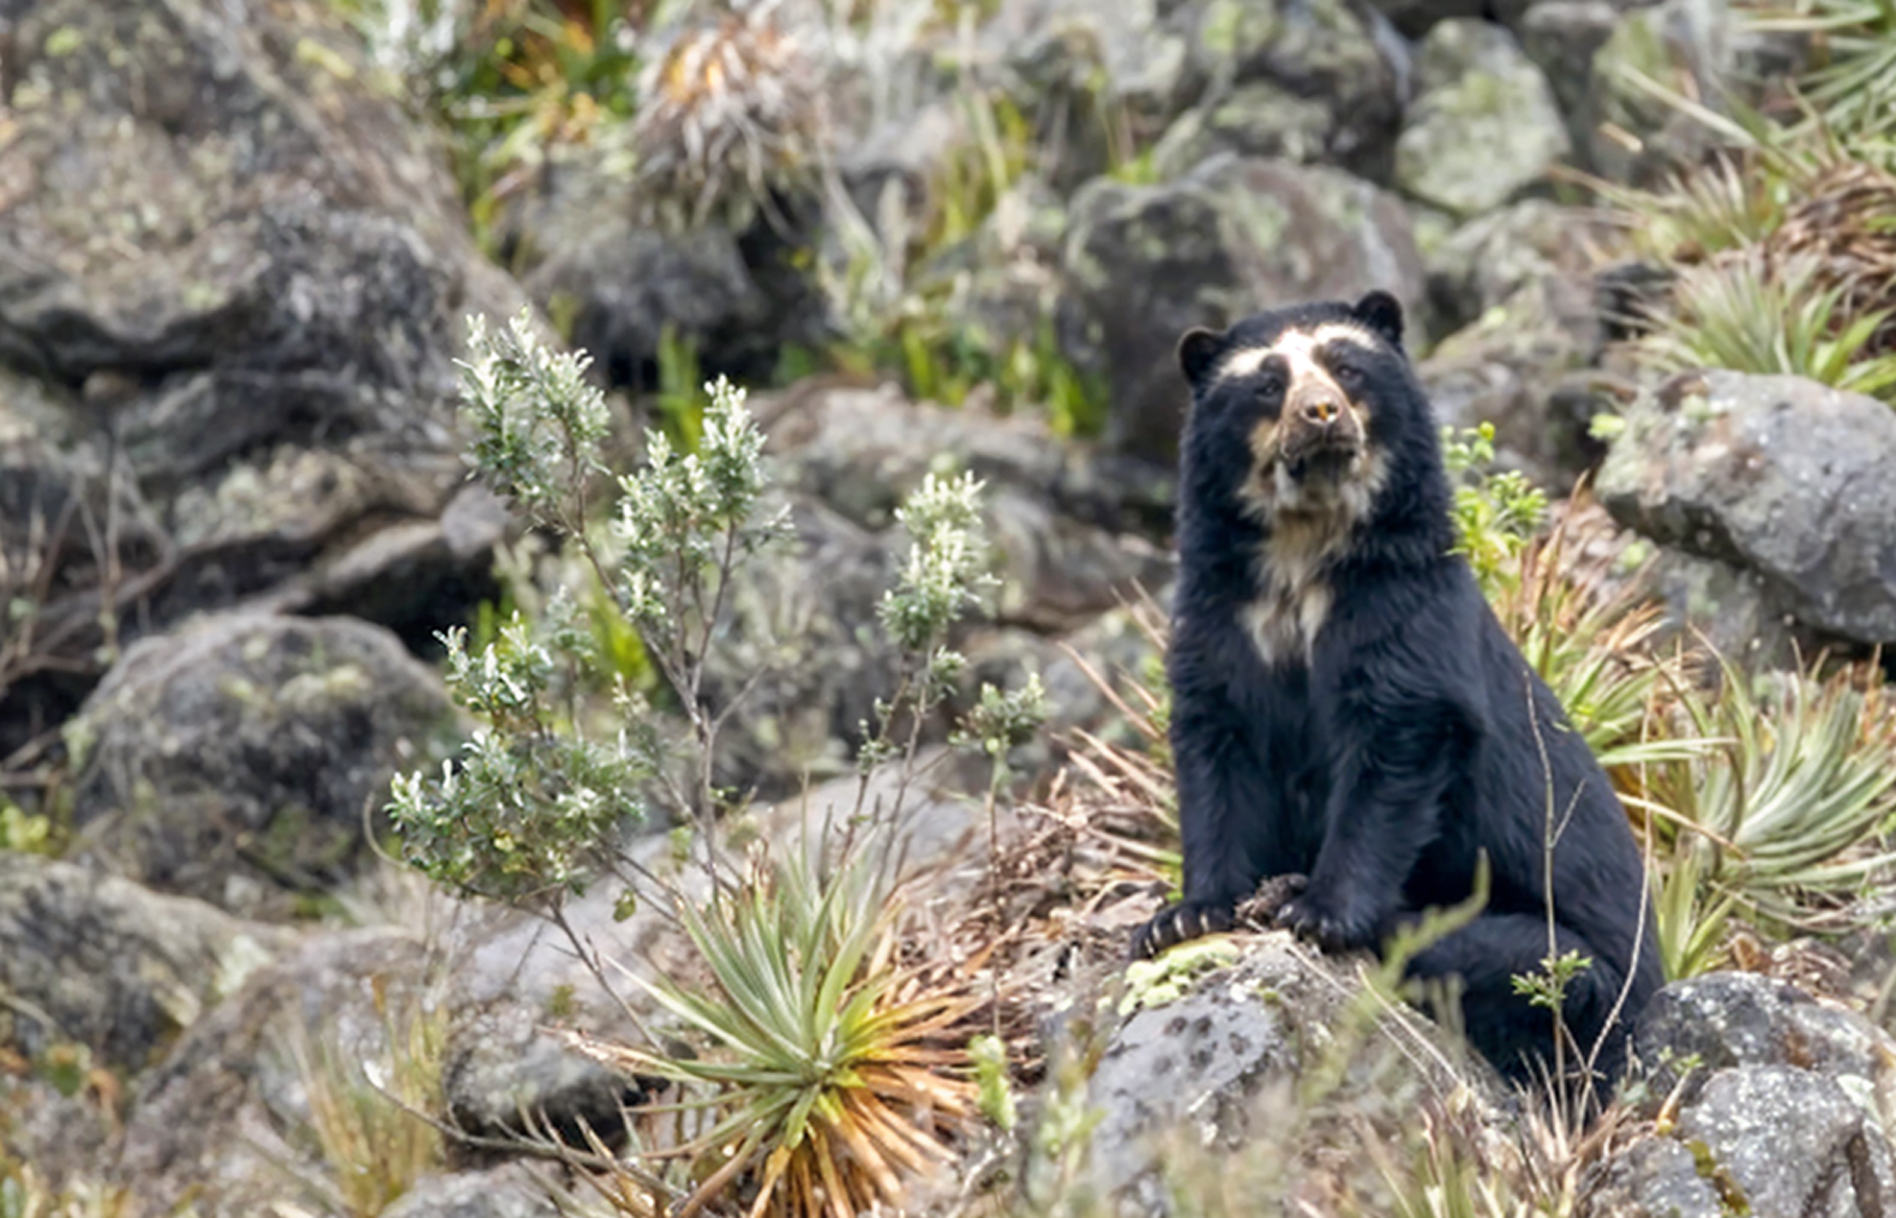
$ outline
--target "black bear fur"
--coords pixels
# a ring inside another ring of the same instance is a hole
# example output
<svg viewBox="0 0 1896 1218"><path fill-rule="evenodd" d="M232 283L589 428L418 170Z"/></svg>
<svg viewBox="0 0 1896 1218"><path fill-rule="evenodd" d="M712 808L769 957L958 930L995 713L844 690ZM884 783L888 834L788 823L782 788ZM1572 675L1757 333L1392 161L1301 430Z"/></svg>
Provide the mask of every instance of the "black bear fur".
<svg viewBox="0 0 1896 1218"><path fill-rule="evenodd" d="M1253 315L1222 334L1193 330L1178 349L1193 401L1182 445L1177 531L1180 563L1168 660L1184 866L1183 901L1157 915L1134 940L1139 955L1231 925L1234 907L1269 877L1308 877L1277 920L1328 950L1378 947L1410 918L1469 899L1485 856L1489 900L1473 922L1428 946L1408 963L1411 978L1457 980L1464 1028L1473 1045L1508 1078L1531 1082L1553 1066L1554 1020L1515 992L1514 977L1545 971L1551 899L1556 955L1574 951L1592 962L1569 984L1562 1018L1571 1038L1566 1063L1590 1058L1599 1079L1618 1075L1631 1022L1662 982L1640 854L1610 782L1549 691L1499 624L1454 545L1450 490L1431 409L1403 351L1401 307L1379 291L1354 304L1311 304ZM1557 827L1549 884L1544 862L1551 813Z"/></svg>

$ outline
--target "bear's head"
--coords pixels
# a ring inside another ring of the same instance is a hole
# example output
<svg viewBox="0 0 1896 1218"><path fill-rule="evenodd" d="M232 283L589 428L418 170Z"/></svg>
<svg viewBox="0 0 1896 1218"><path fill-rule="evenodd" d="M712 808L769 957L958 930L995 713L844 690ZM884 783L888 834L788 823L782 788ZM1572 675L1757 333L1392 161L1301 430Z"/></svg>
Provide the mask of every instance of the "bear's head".
<svg viewBox="0 0 1896 1218"><path fill-rule="evenodd" d="M1253 315L1221 333L1196 328L1182 338L1177 354L1194 398L1183 447L1188 479L1199 495L1212 490L1233 511L1271 532L1298 524L1328 534L1368 521L1392 480L1414 491L1418 472L1405 466L1440 468L1429 410L1402 348L1402 308L1390 294L1376 290L1354 303L1309 304Z"/></svg>

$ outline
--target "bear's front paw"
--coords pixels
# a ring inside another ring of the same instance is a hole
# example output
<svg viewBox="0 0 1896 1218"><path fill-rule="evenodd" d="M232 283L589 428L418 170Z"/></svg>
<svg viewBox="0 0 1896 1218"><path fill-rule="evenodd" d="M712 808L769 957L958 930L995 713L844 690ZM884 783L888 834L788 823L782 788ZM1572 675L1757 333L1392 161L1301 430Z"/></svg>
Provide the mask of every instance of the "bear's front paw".
<svg viewBox="0 0 1896 1218"><path fill-rule="evenodd" d="M1132 960L1148 959L1177 944L1206 935L1230 930L1233 926L1231 908L1222 905L1185 902L1163 909L1151 919L1134 935L1130 953Z"/></svg>
<svg viewBox="0 0 1896 1218"><path fill-rule="evenodd" d="M1348 900L1336 900L1331 889L1307 890L1282 905L1276 916L1276 925L1289 929L1300 938L1314 943L1327 953L1375 946L1376 930L1374 918L1352 908Z"/></svg>

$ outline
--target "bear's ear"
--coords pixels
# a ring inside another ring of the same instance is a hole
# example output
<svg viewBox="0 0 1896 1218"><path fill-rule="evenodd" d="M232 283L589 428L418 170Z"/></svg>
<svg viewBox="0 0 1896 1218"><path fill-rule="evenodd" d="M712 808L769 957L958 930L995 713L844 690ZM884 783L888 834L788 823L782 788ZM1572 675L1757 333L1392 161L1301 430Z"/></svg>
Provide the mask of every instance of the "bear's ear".
<svg viewBox="0 0 1896 1218"><path fill-rule="evenodd" d="M1402 306L1392 295L1382 290L1373 290L1363 296L1353 307L1353 315L1397 349L1401 349L1403 325Z"/></svg>
<svg viewBox="0 0 1896 1218"><path fill-rule="evenodd" d="M1182 335L1177 352L1179 364L1188 382L1195 386L1201 383L1226 348L1228 336L1203 328L1195 328Z"/></svg>

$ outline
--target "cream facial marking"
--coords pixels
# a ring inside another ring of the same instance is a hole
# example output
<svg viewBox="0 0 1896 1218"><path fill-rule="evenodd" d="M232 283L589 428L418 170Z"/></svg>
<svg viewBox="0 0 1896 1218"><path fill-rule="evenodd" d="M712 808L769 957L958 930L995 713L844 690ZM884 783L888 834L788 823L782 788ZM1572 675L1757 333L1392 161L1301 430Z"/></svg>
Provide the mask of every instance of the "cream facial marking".
<svg viewBox="0 0 1896 1218"><path fill-rule="evenodd" d="M1290 378L1293 382L1311 373L1324 374L1316 359L1316 351L1329 344L1344 343L1372 353L1377 347L1375 339L1359 326L1350 323L1327 322L1308 330L1290 330L1280 334L1276 341L1267 346L1242 348L1227 355L1219 367L1218 379L1238 378L1254 374L1274 355L1282 357L1288 365Z"/></svg>

